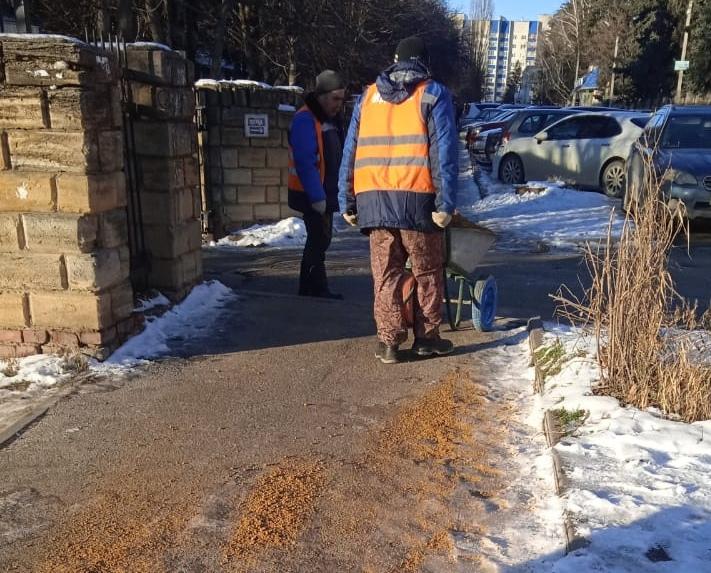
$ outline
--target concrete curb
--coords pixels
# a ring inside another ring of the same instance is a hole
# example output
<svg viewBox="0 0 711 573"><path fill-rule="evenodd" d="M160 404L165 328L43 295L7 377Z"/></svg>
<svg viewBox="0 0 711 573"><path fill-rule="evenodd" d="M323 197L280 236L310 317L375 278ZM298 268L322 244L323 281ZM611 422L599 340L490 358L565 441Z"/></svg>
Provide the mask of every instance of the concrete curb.
<svg viewBox="0 0 711 573"><path fill-rule="evenodd" d="M554 468L554 477L556 493L559 497L563 496L567 487L567 481L559 454L554 447L563 435L559 428L555 416L551 410L546 410L543 419L543 430L547 444L550 450ZM543 391L544 376L537 361L535 351L543 345L543 324L540 317L533 317L528 322L527 328L529 335L529 346L531 353L531 365L535 370L534 391L540 395ZM570 515L565 511L563 518L563 523L565 534L565 554L589 545L589 541L583 537L579 536L576 531Z"/></svg>
<svg viewBox="0 0 711 573"><path fill-rule="evenodd" d="M53 406L63 399L74 393L82 383L88 379L90 375L85 373L71 379L63 390L52 396L41 400L20 418L5 428L0 427L0 450L10 444L16 439L34 423L43 417L49 410Z"/></svg>

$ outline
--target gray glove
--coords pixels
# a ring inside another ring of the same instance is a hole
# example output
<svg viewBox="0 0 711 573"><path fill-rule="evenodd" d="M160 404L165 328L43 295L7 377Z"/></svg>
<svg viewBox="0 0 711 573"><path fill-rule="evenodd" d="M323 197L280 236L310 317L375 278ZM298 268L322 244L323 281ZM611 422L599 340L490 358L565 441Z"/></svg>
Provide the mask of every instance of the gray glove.
<svg viewBox="0 0 711 573"><path fill-rule="evenodd" d="M452 219L452 215L448 213L444 212L437 212L432 212L432 220L439 228L444 228L448 226Z"/></svg>
<svg viewBox="0 0 711 573"><path fill-rule="evenodd" d="M354 227L358 225L358 217L357 213L356 213L347 212L342 215L344 219L349 225Z"/></svg>
<svg viewBox="0 0 711 573"><path fill-rule="evenodd" d="M322 201L318 201L311 204L312 209L313 209L317 212L322 215L324 215L326 211L326 200L320 200Z"/></svg>

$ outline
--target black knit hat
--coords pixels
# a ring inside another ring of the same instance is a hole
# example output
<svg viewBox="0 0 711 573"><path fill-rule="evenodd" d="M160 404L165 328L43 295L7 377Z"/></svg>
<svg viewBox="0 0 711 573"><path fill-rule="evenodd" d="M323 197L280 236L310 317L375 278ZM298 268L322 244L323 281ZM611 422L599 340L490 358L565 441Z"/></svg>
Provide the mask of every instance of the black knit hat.
<svg viewBox="0 0 711 573"><path fill-rule="evenodd" d="M427 63L428 57L427 49L424 41L419 36L411 36L400 41L396 50L396 61L401 62L406 60L415 59L419 60L423 64Z"/></svg>
<svg viewBox="0 0 711 573"><path fill-rule="evenodd" d="M339 74L332 70L324 70L316 77L315 94L322 94L345 88L345 84Z"/></svg>

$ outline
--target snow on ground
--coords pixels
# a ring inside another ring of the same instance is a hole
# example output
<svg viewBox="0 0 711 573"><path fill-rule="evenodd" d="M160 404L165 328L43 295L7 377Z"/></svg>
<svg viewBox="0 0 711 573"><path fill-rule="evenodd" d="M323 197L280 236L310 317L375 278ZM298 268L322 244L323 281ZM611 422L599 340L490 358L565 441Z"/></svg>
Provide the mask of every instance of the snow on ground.
<svg viewBox="0 0 711 573"><path fill-rule="evenodd" d="M123 375L131 368L146 361L168 354L170 342L178 337L187 338L210 327L220 315L224 306L237 295L233 291L218 281L210 281L196 286L183 302L159 316L146 316L146 325L143 331L129 340L103 364L91 359L86 366L89 374ZM0 361L0 430L8 427L42 400L58 393L62 385L76 374L69 359L51 355L37 355L12 361ZM136 311L143 312L169 304L169 300L159 293L154 298L141 302Z"/></svg>
<svg viewBox="0 0 711 573"><path fill-rule="evenodd" d="M557 562L551 570L556 573L577 573L590 571L639 573L667 571L698 573L711 571L711 451L711 421L688 424L665 419L655 410L642 411L632 407L623 407L614 398L594 395L592 391L599 377L594 341L576 330L548 325L547 344L558 338L565 348L567 360L559 373L546 378L544 394L537 399L540 409L535 414L536 422L542 409L564 408L569 411L584 410L587 416L581 426L555 446L566 469L567 491L563 499L565 510L576 524L577 532L590 540L590 546L575 551Z"/></svg>
<svg viewBox="0 0 711 573"><path fill-rule="evenodd" d="M302 219L295 217L291 217L272 224L256 225L234 232L209 246L221 248L266 246L271 247L293 247L304 246L306 239L306 229Z"/></svg>
<svg viewBox="0 0 711 573"><path fill-rule="evenodd" d="M583 191L567 188L562 182L530 182L526 185L531 191L518 195L514 187L494 181L488 173L480 172L478 176L478 184L481 189L482 200L464 203L463 199L459 200L459 210L472 220L496 232L499 236L498 247L507 250L531 250L532 245L545 245L545 249L576 250L587 242L601 240L606 236L611 214L614 208L612 231L614 237L619 237L624 221L619 200L613 200L600 193Z"/></svg>

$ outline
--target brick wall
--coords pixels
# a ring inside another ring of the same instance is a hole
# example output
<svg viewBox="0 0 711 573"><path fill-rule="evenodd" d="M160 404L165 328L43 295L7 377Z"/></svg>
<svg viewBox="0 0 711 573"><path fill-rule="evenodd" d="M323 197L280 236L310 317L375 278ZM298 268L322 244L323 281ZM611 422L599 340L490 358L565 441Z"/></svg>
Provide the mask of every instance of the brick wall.
<svg viewBox="0 0 711 573"><path fill-rule="evenodd" d="M175 300L181 299L202 277L199 171L197 157L197 132L194 120L195 98L193 87L194 75L192 63L178 53L147 44L128 45L127 53L132 101L136 104L133 125L136 160L138 192L140 196L147 261L147 286L161 290Z"/></svg>
<svg viewBox="0 0 711 573"><path fill-rule="evenodd" d="M0 313L0 358L82 346L89 352L102 356L137 326L133 313L133 293L129 278L129 250L127 244L126 191L123 164L120 100L115 67L101 51L71 40L48 36L43 38L0 38Z"/></svg>
<svg viewBox="0 0 711 573"><path fill-rule="evenodd" d="M201 135L204 155L206 191L210 216L210 229L218 238L232 230L252 223L274 221L297 214L289 209L287 203L288 150L287 133L294 111L280 111L280 106L300 107L301 95L291 90L240 85L227 82L209 82L198 85L199 104L205 108L205 125ZM248 137L245 133L245 114L265 114L268 119L268 137Z"/></svg>

